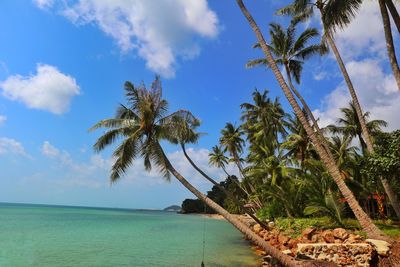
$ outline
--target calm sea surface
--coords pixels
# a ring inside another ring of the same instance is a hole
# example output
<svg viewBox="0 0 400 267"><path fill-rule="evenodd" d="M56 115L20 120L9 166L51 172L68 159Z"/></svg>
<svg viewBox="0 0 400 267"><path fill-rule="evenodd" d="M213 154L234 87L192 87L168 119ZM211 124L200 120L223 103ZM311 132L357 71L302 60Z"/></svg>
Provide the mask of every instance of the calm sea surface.
<svg viewBox="0 0 400 267"><path fill-rule="evenodd" d="M17 204L0 204L0 267L7 267L76 267L163 266L200 266L202 258L203 226L205 229L205 266L257 266L256 259L253 255L248 243L243 241L240 233L226 222L193 215L180 215L173 213L157 211L143 211L112 209L48 206Z"/></svg>

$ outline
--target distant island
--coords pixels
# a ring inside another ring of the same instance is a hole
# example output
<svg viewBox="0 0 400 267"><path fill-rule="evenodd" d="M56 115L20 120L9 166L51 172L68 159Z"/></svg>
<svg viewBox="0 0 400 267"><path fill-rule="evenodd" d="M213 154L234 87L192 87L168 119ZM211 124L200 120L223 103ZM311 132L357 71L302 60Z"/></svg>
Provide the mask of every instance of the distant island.
<svg viewBox="0 0 400 267"><path fill-rule="evenodd" d="M169 206L163 209L163 211L174 212L179 212L181 211L181 207L177 205L172 205L170 206Z"/></svg>

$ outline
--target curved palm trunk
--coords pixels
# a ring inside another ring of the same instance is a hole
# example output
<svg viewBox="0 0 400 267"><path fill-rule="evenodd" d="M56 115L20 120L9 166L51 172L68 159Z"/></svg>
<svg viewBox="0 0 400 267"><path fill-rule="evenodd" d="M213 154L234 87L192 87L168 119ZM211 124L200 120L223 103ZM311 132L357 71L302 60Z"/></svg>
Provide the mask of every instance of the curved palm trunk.
<svg viewBox="0 0 400 267"><path fill-rule="evenodd" d="M246 214L247 214L255 221L259 224L265 229L267 229L267 225L259 220L248 208L245 208L235 195L224 187L220 185L220 184L210 177L197 166L192 160L187 153L184 144L181 144L182 149L184 154L186 158L192 166L195 169L206 179L214 185L220 190L226 194L229 198L231 198L234 203L244 210ZM240 186L239 188L243 190Z"/></svg>
<svg viewBox="0 0 400 267"><path fill-rule="evenodd" d="M400 89L400 71L396 56L392 33L391 30L390 20L388 12L385 4L385 0L378 0L380 10L382 18L384 29L386 45L390 64L391 64L392 69L399 91Z"/></svg>
<svg viewBox="0 0 400 267"><path fill-rule="evenodd" d="M314 144L318 153L341 192L347 201L354 214L358 220L363 229L370 238L371 238L393 241L383 233L372 221L370 217L364 212L351 191L342 179L339 169L334 160L324 148L323 145L309 124L299 105L295 99L290 89L284 79L282 74L276 64L260 30L253 18L244 5L242 0L236 0L242 12L248 21L256 36L271 68L278 82L290 104L293 108L296 115L301 122L311 140Z"/></svg>
<svg viewBox="0 0 400 267"><path fill-rule="evenodd" d="M247 237L251 240L256 244L261 247L270 255L281 263L286 266L292 267L305 266L336 266L329 263L317 263L313 261L302 261L296 260L292 257L285 254L271 245L256 234L245 224L236 218L212 200L205 195L199 191L193 186L177 171L175 169L169 161L165 154L163 156L165 161L167 165L168 170L177 178L177 180L204 203L221 215L229 222Z"/></svg>
<svg viewBox="0 0 400 267"><path fill-rule="evenodd" d="M396 26L399 33L400 33L400 16L392 0L385 0L385 3L390 12L394 22Z"/></svg>
<svg viewBox="0 0 400 267"><path fill-rule="evenodd" d="M369 153L373 153L374 151L372 140L368 130L366 124L359 101L351 80L348 74L347 70L338 50L335 43L332 38L329 32L325 30L326 34L325 35L329 45L332 49L342 73L348 88L360 123L363 136ZM388 196L392 206L396 212L396 210L400 212L400 205L398 201L396 195L390 187L388 182L383 180L385 178L380 177L381 182L387 184L384 187L385 191ZM396 82L399 81L398 85L400 89L400 75L398 81L396 77ZM396 213L397 216L400 217L400 213L398 214ZM321 8L320 10L322 15Z"/></svg>

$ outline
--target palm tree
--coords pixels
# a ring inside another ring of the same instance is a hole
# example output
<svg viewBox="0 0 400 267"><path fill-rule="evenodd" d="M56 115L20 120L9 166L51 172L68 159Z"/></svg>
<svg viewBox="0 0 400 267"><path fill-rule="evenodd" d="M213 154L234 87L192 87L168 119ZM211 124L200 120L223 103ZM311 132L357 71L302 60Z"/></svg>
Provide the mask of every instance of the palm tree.
<svg viewBox="0 0 400 267"><path fill-rule="evenodd" d="M373 147L371 139L366 127L365 123L362 118L362 110L355 90L344 63L333 39L333 34L336 27L343 27L348 24L355 15L363 0L353 0L349 1L331 0L326 1L318 0L314 3L314 0L295 0L290 5L280 9L277 13L281 15L290 15L300 20L305 20L312 16L315 8L319 10L324 31L324 42L326 41L331 48L335 56L348 88L360 120L364 137L369 150L373 151Z"/></svg>
<svg viewBox="0 0 400 267"><path fill-rule="evenodd" d="M239 155L243 152L244 141L241 136L242 132L241 127L236 127L231 123L227 123L221 131L222 136L220 138L220 143L224 150L228 152L231 156L233 161L236 165L242 178L242 183L249 181L245 178L244 170L242 164L242 160ZM251 196L250 192L254 192L254 189L250 182L243 185L238 184L242 191L250 198ZM252 202L259 208L263 207L261 202L256 195ZM251 189L249 190L245 189L247 185Z"/></svg>
<svg viewBox="0 0 400 267"><path fill-rule="evenodd" d="M277 13L280 14L292 15L297 20L303 20L312 16L315 8L319 10L324 31L324 38L332 49L344 78L350 93L357 116L360 122L361 130L368 152L372 154L374 150L372 139L363 116L363 112L355 90L344 63L333 39L333 34L336 28L343 28L350 23L351 19L354 17L362 2L362 0L340 1L342 0L317 0L314 4L314 0L294 0L292 4L277 11ZM396 213L400 218L400 205L395 194L390 186L389 181L383 177L379 177L394 209L398 211ZM394 73L400 90L400 73L398 65L392 66L393 72L397 68L398 77L395 71ZM387 23L387 15L384 19L385 32L391 36L391 30L386 28L391 22ZM387 11L385 6L382 7L381 1L381 13ZM390 50L391 44L387 42L388 49Z"/></svg>
<svg viewBox="0 0 400 267"><path fill-rule="evenodd" d="M193 168L201 174L204 178L210 182L215 186L222 192L226 194L236 205L240 207L252 218L265 229L268 227L262 222L249 210L245 207L243 205L233 193L228 190L223 186L212 178L199 168L189 156L186 150L186 143L196 143L202 134L197 132L196 133L196 128L200 125L200 121L194 117L188 112L184 111L177 114L173 119L176 125L174 129L174 134L175 138L170 141L176 144L180 144L185 157L189 162Z"/></svg>
<svg viewBox="0 0 400 267"><path fill-rule="evenodd" d="M175 119L180 116L193 116L187 111L179 111L167 116L167 101L162 99L161 80L157 77L148 91L144 85L136 87L130 82L125 82L125 87L128 106L121 105L118 109L115 118L102 120L93 126L90 130L92 131L101 128L106 128L108 129L97 141L94 145L94 150L99 152L119 139L123 139L121 143L115 150L113 154L115 161L112 167L110 176L111 182L116 182L125 174L135 159L139 157L143 158L143 162L146 170L150 171L154 165L160 174L169 181L171 174L191 192L207 205L223 216L229 222L256 244L263 248L267 253L281 262L288 266L302 266L301 262L283 253L274 247L257 235L246 225L229 213L219 205L198 190L185 179L172 165L161 146L160 141L164 140L173 142L177 138L174 134L178 125ZM306 263L306 266L314 266L313 262Z"/></svg>
<svg viewBox="0 0 400 267"><path fill-rule="evenodd" d="M222 168L222 169L228 177L229 176L231 175L226 171L226 167L225 167L228 163L228 159L225 155L223 150L222 150L220 146L215 146L213 147L212 148L212 152L209 153L209 164L218 168Z"/></svg>
<svg viewBox="0 0 400 267"><path fill-rule="evenodd" d="M303 126L297 117L289 119L288 127L291 133L288 136L286 140L282 144L282 148L287 150L286 157L292 157L298 160L302 169L304 167L304 163L307 159L315 156L315 151L312 145L311 141L306 132ZM304 109L303 111L304 115L308 117Z"/></svg>
<svg viewBox="0 0 400 267"><path fill-rule="evenodd" d="M262 157L272 155L279 145L279 138L287 135L286 127L287 123L285 119L287 115L284 111L277 97L273 102L268 96L268 91L266 90L261 94L257 89L253 93L253 103L244 103L240 105L242 112L241 120L243 121L242 129L245 131L248 140L250 144L250 151L259 150L258 148L262 146L268 149L263 152L259 151L261 153L253 153Z"/></svg>
<svg viewBox="0 0 400 267"><path fill-rule="evenodd" d="M240 156L239 156L243 151L244 141L241 136L242 134L240 127L236 127L231 123L226 123L225 128L220 131L222 135L220 139L220 143L224 150L228 152L231 156L234 162L238 168L242 176L243 174L243 168L241 162Z"/></svg>
<svg viewBox="0 0 400 267"><path fill-rule="evenodd" d="M341 108L340 110L344 117L337 119L337 125L330 124L325 128L334 134L340 134L350 137L350 141L354 138L358 138L363 154L366 155L368 152L366 143L362 135L362 131L360 122L356 113L355 107L353 103L349 101L349 107ZM371 135L374 136L378 133L381 132L381 128L387 126L387 122L383 120L368 120L370 113L366 111L363 116L365 122L368 130Z"/></svg>
<svg viewBox="0 0 400 267"><path fill-rule="evenodd" d="M400 33L400 16L392 0L385 0L385 3L390 12L394 22L396 26L399 33Z"/></svg>
<svg viewBox="0 0 400 267"><path fill-rule="evenodd" d="M347 136L332 136L331 138L330 147L334 158L341 172L343 179L352 177L351 171L355 164L354 164L357 153L357 147L349 145L351 144L351 138Z"/></svg>
<svg viewBox="0 0 400 267"><path fill-rule="evenodd" d="M325 149L322 141L321 140L323 137L314 132L291 91L284 79L260 30L253 18L244 5L242 0L237 0L238 5L254 32L270 66L278 82L290 104L293 108L296 115L298 117L315 147L321 159L343 195L347 201L349 205L362 227L369 237L374 238L392 241L389 237L384 234L373 222L369 216L364 212L351 191L342 179L339 169L334 160L332 155Z"/></svg>
<svg viewBox="0 0 400 267"><path fill-rule="evenodd" d="M285 69L287 79L289 86L293 92L300 101L308 116L316 127L317 123L308 105L292 83L292 76L299 85L301 78L301 74L303 67L304 61L316 54L323 54L326 50L323 45L317 44L307 45L315 37L319 36L317 28L309 28L304 31L296 38L296 28L300 20L292 20L288 28L285 31L280 24L274 23L270 23L270 31L271 43L269 47L272 53L275 57L275 61L278 65L282 65ZM268 67L267 59L262 58L249 61L246 66L251 67L262 65ZM261 48L258 42L254 47L257 48Z"/></svg>
<svg viewBox="0 0 400 267"><path fill-rule="evenodd" d="M400 70L399 65L397 61L394 43L392 33L389 14L388 15L387 5L388 1L386 0L378 0L378 2L381 14L383 25L386 44L389 60L397 85L397 86L400 91Z"/></svg>
<svg viewBox="0 0 400 267"><path fill-rule="evenodd" d="M342 108L341 111L344 115L343 118L339 118L337 122L338 122L339 126L333 125L328 125L327 128L329 130L333 133L339 133L348 136L352 139L357 137L360 143L363 154L366 155L367 151L367 146L363 138L362 133L360 122L356 113L354 105L350 102L348 108ZM380 175L380 179L383 186L391 204L396 213L397 217L400 217L400 204L396 194L391 187L389 180ZM380 132L382 127L386 127L387 123L383 120L376 120L368 121L368 117L370 116L370 112L365 112L363 116L364 120L366 123L368 130L373 136Z"/></svg>

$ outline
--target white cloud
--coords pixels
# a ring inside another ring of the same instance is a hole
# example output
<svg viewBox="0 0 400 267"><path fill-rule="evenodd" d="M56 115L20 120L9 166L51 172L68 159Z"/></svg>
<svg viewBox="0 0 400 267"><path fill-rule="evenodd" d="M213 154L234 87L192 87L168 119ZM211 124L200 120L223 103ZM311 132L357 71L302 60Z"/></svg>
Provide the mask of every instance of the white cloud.
<svg viewBox="0 0 400 267"><path fill-rule="evenodd" d="M84 186L95 187L104 186L109 184L109 174L111 167L114 162L114 158L106 159L99 155L94 155L90 157L88 161L77 161L72 158L71 154L66 151L58 149L46 140L41 147L41 153L58 164L58 168L63 168L64 181L57 183L68 186ZM144 185L156 185L166 183L157 171L155 167L151 172L146 171L143 165L143 161L139 158L133 162L121 180L129 184ZM209 187L213 186L195 170L186 159L182 151L174 151L166 154L175 168L179 172L188 180L196 186L203 185ZM189 155L199 168L218 181L225 180L226 176L222 170L212 167L208 165L208 155L210 151L206 149L198 149L188 148L187 151ZM232 165L227 166L228 173L237 174L236 168Z"/></svg>
<svg viewBox="0 0 400 267"><path fill-rule="evenodd" d="M381 63L376 60L367 59L360 61L351 61L346 66L357 93L364 112L369 111L371 114L371 119L385 119L389 124L388 130L400 129L400 120L397 118L400 113L400 105L398 104L400 100L400 95L397 89L396 83L392 74L385 74L382 67ZM335 122L337 118L341 116L339 108L348 106L350 98L346 85L342 82L341 84L323 99L322 107L314 111L315 115L320 118L320 123L322 127Z"/></svg>
<svg viewBox="0 0 400 267"><path fill-rule="evenodd" d="M4 96L12 100L16 100L22 102L30 108L45 110L49 111L55 114L61 114L68 111L72 97L79 94L80 89L74 78L59 71L56 67L44 64L37 64L37 73L34 75L25 76L17 75L10 76L4 81L0 83L0 87L3 91Z"/></svg>
<svg viewBox="0 0 400 267"><path fill-rule="evenodd" d="M363 1L361 8L352 22L343 30L338 31L336 35L337 44L343 57L348 60L357 58L364 55L377 56L380 58L387 58L386 52L387 53L384 36L383 26L379 7L377 1ZM397 39L397 34L392 35Z"/></svg>
<svg viewBox="0 0 400 267"><path fill-rule="evenodd" d="M7 119L7 117L3 115L0 115L0 126L2 126Z"/></svg>
<svg viewBox="0 0 400 267"><path fill-rule="evenodd" d="M49 141L45 141L42 146L41 150L44 155L51 158L55 158L59 156L60 155L60 151L55 147L52 145L51 145Z"/></svg>
<svg viewBox="0 0 400 267"><path fill-rule="evenodd" d="M107 177L107 173L111 166L111 160L104 159L101 155L92 155L88 161L75 161L67 151L59 149L52 145L49 141L45 141L42 145L41 150L42 154L48 158L56 162L56 168L59 168L63 170L60 175L61 179L56 180L58 185L68 187L89 187L96 188L104 186L108 183Z"/></svg>
<svg viewBox="0 0 400 267"><path fill-rule="evenodd" d="M33 3L41 9L48 9L52 7L54 3L54 0L33 0Z"/></svg>
<svg viewBox="0 0 400 267"><path fill-rule="evenodd" d="M200 48L196 40L197 36L211 38L216 37L218 33L218 17L208 6L207 0L172 0L158 1L136 0L105 0L101 1L91 0L81 0L75 4L62 8L61 13L74 23L79 25L92 23L98 26L104 33L113 38L124 53L135 49L139 56L145 60L148 68L167 77L174 77L177 64L176 58L191 59L199 54Z"/></svg>
<svg viewBox="0 0 400 267"><path fill-rule="evenodd" d="M13 154L20 155L24 156L29 157L29 156L26 152L22 144L14 139L10 138L2 137L0 137L0 155Z"/></svg>

